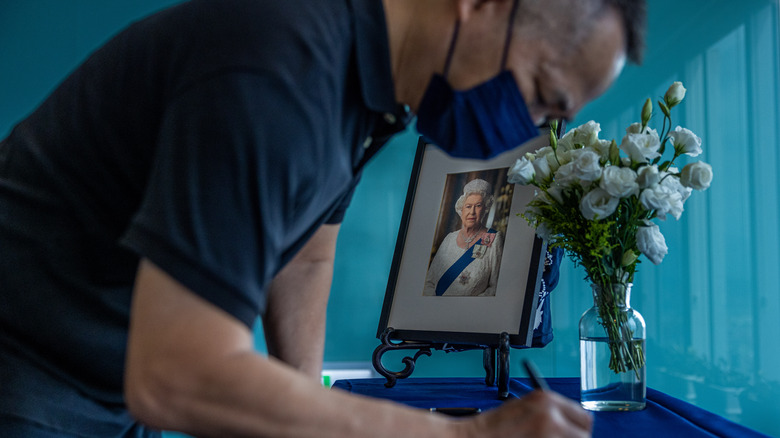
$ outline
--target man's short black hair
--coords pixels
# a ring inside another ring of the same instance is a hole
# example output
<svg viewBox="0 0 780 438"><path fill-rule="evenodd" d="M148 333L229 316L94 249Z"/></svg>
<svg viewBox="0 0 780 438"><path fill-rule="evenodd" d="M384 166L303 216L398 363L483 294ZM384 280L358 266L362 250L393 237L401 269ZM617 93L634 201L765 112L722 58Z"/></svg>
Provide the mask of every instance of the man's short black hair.
<svg viewBox="0 0 780 438"><path fill-rule="evenodd" d="M614 8L620 15L622 19L626 38L626 53L629 60L637 64L641 64L644 54L646 30L647 8L645 0L603 0L605 6Z"/></svg>
<svg viewBox="0 0 780 438"><path fill-rule="evenodd" d="M515 18L515 23L522 28L529 27L532 35L548 38L559 50L571 52L578 49L577 43L583 41L601 15L609 11L615 11L621 19L626 40L625 45L626 56L630 62L638 64L642 62L645 45L646 21L646 0L520 0L520 11Z"/></svg>

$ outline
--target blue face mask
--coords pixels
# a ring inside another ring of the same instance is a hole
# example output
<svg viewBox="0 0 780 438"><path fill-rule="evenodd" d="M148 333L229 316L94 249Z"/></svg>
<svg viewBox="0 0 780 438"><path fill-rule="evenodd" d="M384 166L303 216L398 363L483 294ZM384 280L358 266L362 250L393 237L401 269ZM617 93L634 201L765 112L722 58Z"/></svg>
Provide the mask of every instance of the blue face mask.
<svg viewBox="0 0 780 438"><path fill-rule="evenodd" d="M510 19L506 42L502 59L501 72L496 76L468 90L454 90L445 78L447 74L457 38L459 23L456 24L446 61L443 75L435 74L432 78L424 95L417 112L417 129L426 139L440 147L451 156L466 158L490 158L515 147L539 135L539 131L531 118L522 95L512 73L505 68L513 21L518 2L515 0Z"/></svg>

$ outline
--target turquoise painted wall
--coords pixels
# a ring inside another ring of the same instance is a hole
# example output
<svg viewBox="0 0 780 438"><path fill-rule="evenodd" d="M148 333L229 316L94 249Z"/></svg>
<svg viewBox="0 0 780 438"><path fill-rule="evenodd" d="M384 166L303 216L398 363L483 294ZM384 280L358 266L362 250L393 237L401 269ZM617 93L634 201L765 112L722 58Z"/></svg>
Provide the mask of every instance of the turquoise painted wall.
<svg viewBox="0 0 780 438"><path fill-rule="evenodd" d="M673 80L682 80L689 91L674 120L703 137L705 152L700 158L712 164L716 178L710 191L693 195L681 220L661 224L670 252L661 266L642 263L632 302L648 322L649 385L770 435L780 437L780 312L780 233L777 220L780 212L780 143L777 138L780 133L780 3L776 0L709 1L704 5L696 0L651 0L647 54L643 67L628 66L613 88L583 111L571 126L593 119L601 123L604 137L621 139L623 128L636 119L645 97L659 98ZM393 141L370 163L341 230L329 317L325 359L332 362L369 361L376 343L375 334L414 154L416 136L409 131ZM0 10L0 136L31 110L88 53L127 23L176 0L119 0L108 2L93 0L4 2ZM577 321L590 304L589 290L582 279L584 275L565 260L560 285L552 297L555 339L545 350L512 352L513 375L523 375L518 365L520 357L532 357L547 376L578 376ZM438 352L419 361L415 375L481 376L481 354L474 352L451 354Z"/></svg>

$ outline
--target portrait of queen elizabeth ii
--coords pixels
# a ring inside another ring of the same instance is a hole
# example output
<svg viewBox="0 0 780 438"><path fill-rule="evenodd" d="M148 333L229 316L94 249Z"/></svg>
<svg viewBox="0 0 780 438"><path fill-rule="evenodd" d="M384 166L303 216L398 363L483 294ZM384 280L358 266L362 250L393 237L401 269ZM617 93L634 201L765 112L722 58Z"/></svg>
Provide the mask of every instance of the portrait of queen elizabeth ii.
<svg viewBox="0 0 780 438"><path fill-rule="evenodd" d="M493 186L484 179L474 178L467 182L463 187L462 193L455 203L454 209L459 221L459 227L447 234L438 246L427 272L423 295L428 296L495 296L504 242L504 234L491 226L496 219L495 214L491 214L495 199ZM492 223L487 223L490 216Z"/></svg>

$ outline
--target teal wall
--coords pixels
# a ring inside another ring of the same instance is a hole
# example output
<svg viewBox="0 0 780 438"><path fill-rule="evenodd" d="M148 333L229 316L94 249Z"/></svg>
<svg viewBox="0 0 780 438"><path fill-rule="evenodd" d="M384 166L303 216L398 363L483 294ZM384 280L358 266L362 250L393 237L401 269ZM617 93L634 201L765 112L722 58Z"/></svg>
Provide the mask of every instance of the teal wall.
<svg viewBox="0 0 780 438"><path fill-rule="evenodd" d="M680 221L661 223L670 252L661 266L642 263L631 302L645 317L648 327L649 385L768 434L780 437L780 298L779 168L780 164L780 55L778 0L709 1L683 0L651 0L647 57L642 67L629 66L611 90L587 107L572 125L593 119L601 123L605 138L621 138L623 128L636 119L645 97L659 98L673 80L683 80L689 92L674 119L703 137L705 152L700 158L712 164L716 178L709 192L693 194ZM377 342L375 335L417 140L410 131L395 140L370 163L342 227L328 323L326 362L369 361ZM176 1L152 0L29 0L14 2L4 0L0 9L0 137L28 112L89 52L129 21ZM565 260L561 282L552 299L556 339L545 350L512 352L513 376L523 374L517 365L521 357L532 357L547 376L578 376L577 321L590 304L590 292L582 279L584 275ZM415 375L481 375L481 354L474 352L454 354L436 353L419 361Z"/></svg>

